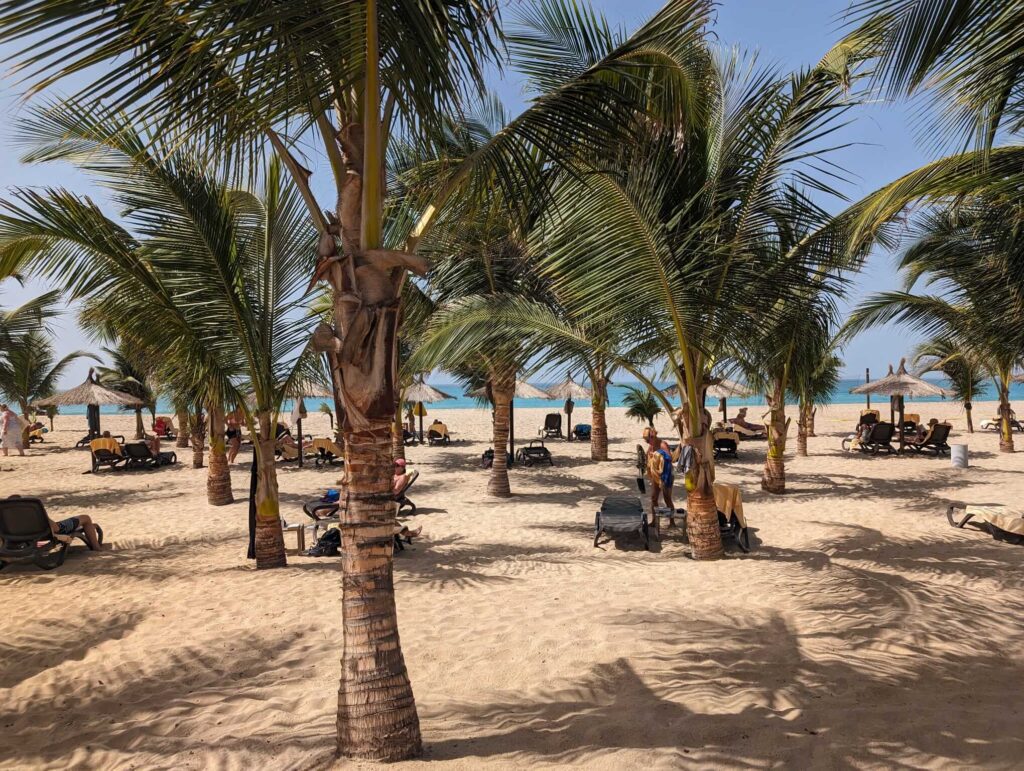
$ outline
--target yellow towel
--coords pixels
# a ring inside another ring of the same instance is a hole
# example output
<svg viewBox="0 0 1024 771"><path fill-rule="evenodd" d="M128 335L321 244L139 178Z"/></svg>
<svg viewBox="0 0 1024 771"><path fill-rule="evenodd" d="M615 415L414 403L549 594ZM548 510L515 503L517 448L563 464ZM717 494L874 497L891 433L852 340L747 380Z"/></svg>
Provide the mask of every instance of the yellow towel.
<svg viewBox="0 0 1024 771"><path fill-rule="evenodd" d="M718 510L725 514L728 519L734 513L742 528L746 528L747 526L743 511L742 494L738 486L730 484L716 482L714 485L714 496Z"/></svg>
<svg viewBox="0 0 1024 771"><path fill-rule="evenodd" d="M904 413L904 422L912 422L918 425L921 421L920 414L914 413Z"/></svg>
<svg viewBox="0 0 1024 771"><path fill-rule="evenodd" d="M90 441L90 451L95 452L98 450L106 450L117 455L122 455L121 447L117 440L111 437L101 437Z"/></svg>
<svg viewBox="0 0 1024 771"><path fill-rule="evenodd" d="M965 512L973 515L974 519L985 521L1004 531L1024 536L1024 517L1019 511L1001 506L986 506L970 505L965 508Z"/></svg>
<svg viewBox="0 0 1024 771"><path fill-rule="evenodd" d="M444 436L449 436L449 430L445 423L435 423L430 426L428 430L436 432Z"/></svg>
<svg viewBox="0 0 1024 771"><path fill-rule="evenodd" d="M312 441L311 447L314 452L318 452L322 450L335 456L340 458L343 457L343 452L334 441L328 438L317 438Z"/></svg>

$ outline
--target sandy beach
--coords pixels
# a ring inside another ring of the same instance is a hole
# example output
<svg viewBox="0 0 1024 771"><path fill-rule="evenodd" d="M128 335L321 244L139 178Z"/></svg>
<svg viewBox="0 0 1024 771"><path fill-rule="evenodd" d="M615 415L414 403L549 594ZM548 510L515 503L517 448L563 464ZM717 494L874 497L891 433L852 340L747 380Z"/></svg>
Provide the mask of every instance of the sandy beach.
<svg viewBox="0 0 1024 771"><path fill-rule="evenodd" d="M796 458L794 425L787 454L788 494L768 497L758 487L766 443L746 442L738 459L718 465L718 479L740 485L756 548L746 557L727 545L727 560L693 563L679 531L668 530L649 553L629 539L592 547L593 514L604 496L634 489L632 458L641 427L615 408L609 414L612 462L592 463L587 444L551 442L555 467L512 470L512 500L487 499L479 454L490 445L488 411L433 409L454 431L450 448L409 447L408 458L421 475L410 495L420 509L409 521L424 537L394 560L402 641L422 723L425 757L404 766L463 769L578 765L596 769L707 767L750 768L1019 767L1023 753L1024 548L995 541L986 532L950 529L943 515L948 502L1017 504L1024 495L1024 453L1000 454L995 432L967 433L959 404L912 404L907 411L953 420L952 442L969 443L971 468L954 472L948 458L860 456L839 449L861 407L847 404L820 411L808 458ZM60 416L52 433L25 458L0 458L0 493L40 496L54 520L86 512L103 525L114 548L94 554L76 545L62 568L49 573L21 563L0 572L6 619L0 634L2 713L0 765L5 768L320 768L332 764L342 606L337 561L294 555L295 535L288 533L289 567L256 573L245 554L249 454L232 468L236 504L217 508L206 505L205 470L191 469L191 450L179 450L179 465L154 471L87 474L88 453L69 449L84 432L85 416ZM301 504L337 482L340 471L279 466L283 518L302 522ZM519 439L535 434L546 410L516 410ZM103 416L104 428L130 433L132 418ZM303 427L317 436L328 433L326 416L315 414ZM975 423L996 413L993 403L976 404Z"/></svg>

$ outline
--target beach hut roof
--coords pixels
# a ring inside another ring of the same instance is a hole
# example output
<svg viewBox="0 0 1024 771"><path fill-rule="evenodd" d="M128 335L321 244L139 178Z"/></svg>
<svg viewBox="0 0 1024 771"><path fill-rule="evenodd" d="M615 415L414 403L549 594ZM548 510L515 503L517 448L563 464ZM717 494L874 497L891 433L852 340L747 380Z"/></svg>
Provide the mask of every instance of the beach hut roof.
<svg viewBox="0 0 1024 771"><path fill-rule="evenodd" d="M303 397L316 398L333 398L333 391L329 386L323 383L308 379L294 383L288 390L288 395L292 398L299 398Z"/></svg>
<svg viewBox="0 0 1024 771"><path fill-rule="evenodd" d="M567 373L567 379L561 383L549 389L548 393L553 397L559 399L587 399L591 397L591 390L573 380L572 376Z"/></svg>
<svg viewBox="0 0 1024 771"><path fill-rule="evenodd" d="M907 372L905 365L905 359L901 359L899 367L894 373L891 364L887 376L882 378L851 389L849 393L891 396L944 396L948 395L946 390L911 374Z"/></svg>
<svg viewBox="0 0 1024 771"><path fill-rule="evenodd" d="M106 388L93 381L91 375L84 383L72 389L48 398L37 401L36 405L44 407L53 406L96 405L143 406L143 401L127 393Z"/></svg>
<svg viewBox="0 0 1024 771"><path fill-rule="evenodd" d="M1019 373L1012 376L1012 381L1019 383L1024 383L1024 373Z"/></svg>
<svg viewBox="0 0 1024 771"><path fill-rule="evenodd" d="M405 390L404 399L411 402L425 402L429 403L456 398L448 394L421 381L415 382Z"/></svg>
<svg viewBox="0 0 1024 771"><path fill-rule="evenodd" d="M724 398L745 397L753 395L755 392L747 386L725 378L710 378L706 391L706 395L711 397L720 399ZM679 394L679 390L677 386L672 386L664 390L664 395L669 398L676 398Z"/></svg>

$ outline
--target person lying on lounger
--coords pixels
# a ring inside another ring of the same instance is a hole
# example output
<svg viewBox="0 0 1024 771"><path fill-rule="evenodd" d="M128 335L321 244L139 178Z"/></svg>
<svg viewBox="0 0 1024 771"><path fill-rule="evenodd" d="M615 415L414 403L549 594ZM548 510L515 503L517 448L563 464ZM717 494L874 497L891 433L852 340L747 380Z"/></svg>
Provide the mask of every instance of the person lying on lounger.
<svg viewBox="0 0 1024 771"><path fill-rule="evenodd" d="M765 430L763 425L757 425L749 423L746 419L748 408L744 407L739 410L736 416L728 421L735 427L742 429L741 433L748 435L753 434L764 434Z"/></svg>
<svg viewBox="0 0 1024 771"><path fill-rule="evenodd" d="M101 547L95 525L90 516L84 514L56 522L51 519L49 522L52 532L56 535L60 535L69 536L81 526L85 534L88 545L91 550L98 551Z"/></svg>

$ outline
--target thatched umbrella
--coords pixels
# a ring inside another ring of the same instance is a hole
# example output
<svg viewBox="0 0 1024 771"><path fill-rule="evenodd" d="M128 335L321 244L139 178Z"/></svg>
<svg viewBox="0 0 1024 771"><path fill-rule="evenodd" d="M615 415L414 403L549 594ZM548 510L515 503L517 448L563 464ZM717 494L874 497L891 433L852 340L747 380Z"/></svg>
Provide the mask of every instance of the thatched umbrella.
<svg viewBox="0 0 1024 771"><path fill-rule="evenodd" d="M723 416L724 421L727 417L727 398L733 397L744 398L752 395L756 392L747 386L725 378L712 378L706 381L705 397L710 396L719 399L720 403L719 408ZM677 386L672 386L664 390L665 397L672 398L679 396L679 390Z"/></svg>
<svg viewBox="0 0 1024 771"><path fill-rule="evenodd" d="M419 442L423 444L423 418L426 413L423 403L431 403L456 398L419 380L415 382L406 389L404 395L404 400L417 403L414 412L419 418Z"/></svg>
<svg viewBox="0 0 1024 771"><path fill-rule="evenodd" d="M882 378L851 389L850 392L856 394L874 394L890 396L890 422L895 423L895 412L899 414L900 450L904 448L905 441L903 424L904 420L904 396L947 396L947 391L907 372L905 365L905 359L901 359L898 369L894 372L890 364L888 375Z"/></svg>
<svg viewBox="0 0 1024 771"><path fill-rule="evenodd" d="M552 400L552 395L524 381L516 380L513 398L509 404L509 451L514 459L515 451L514 414L514 398L528 398ZM487 398L487 388L483 387L470 392L468 395L480 398Z"/></svg>
<svg viewBox="0 0 1024 771"><path fill-rule="evenodd" d="M557 399L565 399L565 411L567 418L567 432L568 440L572 442L572 413L574 404L573 399L578 398L587 399L591 398L591 390L573 380L571 373L567 373L567 379L548 390L549 395Z"/></svg>
<svg viewBox="0 0 1024 771"><path fill-rule="evenodd" d="M298 449L298 465L302 468L304 459L302 421L308 414L304 401L304 397L317 398L333 398L333 392L328 386L316 381L307 379L293 383L287 390L288 395L294 399L295 403L291 416L296 425Z"/></svg>
<svg viewBox="0 0 1024 771"><path fill-rule="evenodd" d="M100 406L111 405L137 407L143 405L143 401L127 393L106 388L93 381L93 369L89 369L87 380L77 387L48 398L37 401L37 406L74 406L83 405L87 406L87 418L89 425L89 436L93 438L100 435L100 423L99 410Z"/></svg>

